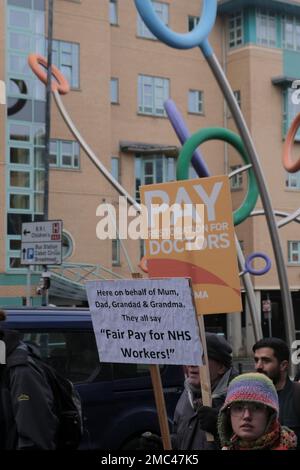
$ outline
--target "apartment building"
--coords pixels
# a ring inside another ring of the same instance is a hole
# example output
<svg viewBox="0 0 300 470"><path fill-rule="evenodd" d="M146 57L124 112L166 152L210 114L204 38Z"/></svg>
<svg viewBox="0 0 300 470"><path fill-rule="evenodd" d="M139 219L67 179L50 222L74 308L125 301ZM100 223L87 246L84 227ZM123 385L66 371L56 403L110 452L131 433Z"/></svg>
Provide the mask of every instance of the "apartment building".
<svg viewBox="0 0 300 470"><path fill-rule="evenodd" d="M77 129L101 161L129 193L138 200L140 185L174 180L176 163L180 145L166 115L163 104L166 99L172 98L181 112L191 133L201 128L215 126L236 129L220 91L199 49L184 51L169 48L156 40L140 18L132 0L54 0L53 22L53 60L69 81L71 90L62 100ZM21 265L21 223L42 220L44 203L45 102L45 87L35 76L27 65L27 55L32 52L47 55L47 2L43 0L2 0L0 4L0 79L6 82L7 106L0 106L0 306L23 305L29 295L33 304L41 303L36 291L41 272L36 269L30 273L32 287L28 286L28 270ZM299 207L300 174L286 174L281 163L283 141L292 119L300 110L291 100L291 83L300 76L300 1L223 0L219 2L217 22L209 37L214 50L228 77L254 139L261 161L275 210L291 213ZM62 268L54 268L50 292L50 302L57 304L83 304L85 300L83 281L92 276L100 278L129 277L130 270L139 271L138 264L143 254L143 243L138 240L99 240L95 234L98 221L97 208L103 201L113 203L118 212L118 194L95 167L68 129L53 101L51 120L49 219L62 219L64 228L63 244L64 258ZM274 260L268 275L253 278L264 334L283 335L283 317L279 284ZM300 235L297 223L281 228L280 234L295 308L296 329L300 330L299 310L300 298ZM170 28L184 32L194 27L199 15L200 0L165 0L153 2L156 12ZM264 217L251 217L236 229L246 255L262 250L274 259ZM252 343L251 324L246 301L244 312L225 316L213 315L205 321L217 331L224 331L235 336L235 353L240 353L245 335ZM212 175L229 173L242 164L237 153L220 141L203 144L202 151ZM242 202L247 186L247 176L245 172L231 179L233 204L235 208ZM261 307L267 298L272 301L272 322L266 317ZM295 142L295 156L300 145Z"/></svg>

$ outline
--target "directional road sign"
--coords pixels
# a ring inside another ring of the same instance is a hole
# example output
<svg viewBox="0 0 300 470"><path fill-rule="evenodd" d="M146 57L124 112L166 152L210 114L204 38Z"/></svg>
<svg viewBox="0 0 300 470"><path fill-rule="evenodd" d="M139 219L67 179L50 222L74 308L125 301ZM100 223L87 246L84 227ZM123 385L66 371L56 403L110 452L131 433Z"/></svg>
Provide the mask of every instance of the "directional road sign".
<svg viewBox="0 0 300 470"><path fill-rule="evenodd" d="M63 224L61 220L50 220L52 221L47 221L27 223L22 223L21 255L21 264L26 265L58 265L62 263L62 226Z"/></svg>

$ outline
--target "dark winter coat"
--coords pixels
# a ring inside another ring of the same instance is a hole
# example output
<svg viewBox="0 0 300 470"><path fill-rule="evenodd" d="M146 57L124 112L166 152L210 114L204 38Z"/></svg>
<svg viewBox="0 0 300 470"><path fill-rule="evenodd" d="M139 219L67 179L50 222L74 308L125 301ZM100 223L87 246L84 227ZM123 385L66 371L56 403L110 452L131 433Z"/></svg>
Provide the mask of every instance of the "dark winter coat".
<svg viewBox="0 0 300 470"><path fill-rule="evenodd" d="M43 449L48 450L55 449L55 436L58 424L58 420L53 410L53 395L42 370L37 365L31 357L25 344L20 341L17 332L0 329L0 339L6 344L6 365L0 365L0 449L17 450Z"/></svg>
<svg viewBox="0 0 300 470"><path fill-rule="evenodd" d="M286 383L282 390L278 391L279 407L280 412L279 416L279 420L282 425L286 426L295 432L297 436L298 441L297 450L300 450L300 383L292 382L288 377Z"/></svg>
<svg viewBox="0 0 300 470"><path fill-rule="evenodd" d="M214 450L218 448L218 444L216 440L213 442L207 442L206 433L201 427L198 416L197 409L199 405L198 403L198 398L196 390L191 388L187 378L185 384L185 388L177 404L174 415L174 423L172 437L172 444L174 449L181 450ZM222 377L212 392L212 408L214 408L216 412L216 425L217 423L217 413L225 401L228 385L231 379L239 374L231 367Z"/></svg>

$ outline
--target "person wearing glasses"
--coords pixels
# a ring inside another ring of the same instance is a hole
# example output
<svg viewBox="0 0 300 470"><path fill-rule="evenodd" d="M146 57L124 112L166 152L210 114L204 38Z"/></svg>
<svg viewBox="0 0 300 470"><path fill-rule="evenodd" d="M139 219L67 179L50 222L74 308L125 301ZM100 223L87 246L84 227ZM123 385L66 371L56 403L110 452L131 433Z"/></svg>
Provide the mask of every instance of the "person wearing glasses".
<svg viewBox="0 0 300 470"><path fill-rule="evenodd" d="M281 425L278 418L279 414L279 406L277 393L272 381L266 375L259 373L249 373L240 375L233 379L229 385L224 405L222 407L219 414L218 425L218 431L221 444L223 450L292 450L296 448L297 444L297 438L295 433L287 427Z"/></svg>

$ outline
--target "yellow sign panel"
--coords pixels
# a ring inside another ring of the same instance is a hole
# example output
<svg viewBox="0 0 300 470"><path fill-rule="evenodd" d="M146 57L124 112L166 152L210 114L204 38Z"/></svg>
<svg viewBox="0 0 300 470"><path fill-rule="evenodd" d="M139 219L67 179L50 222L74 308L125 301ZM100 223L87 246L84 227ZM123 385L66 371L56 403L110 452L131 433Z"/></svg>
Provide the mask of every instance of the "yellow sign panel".
<svg viewBox="0 0 300 470"><path fill-rule="evenodd" d="M202 314L237 312L242 310L237 260L233 222L232 206L228 176L213 177L144 186L140 188L142 202L148 209L148 239L146 239L146 254L149 277L190 277L193 284L197 313ZM184 234L189 232L182 229L183 236L178 236L180 221L178 216L181 206L181 214L190 214L189 218L182 217L182 227L186 226L186 220L190 220L194 229L199 222L202 208L202 230L197 244L189 242ZM166 225L162 222L166 208L176 204L174 211L171 210L169 234ZM186 204L187 210L182 211ZM193 208L189 212L188 207Z"/></svg>

